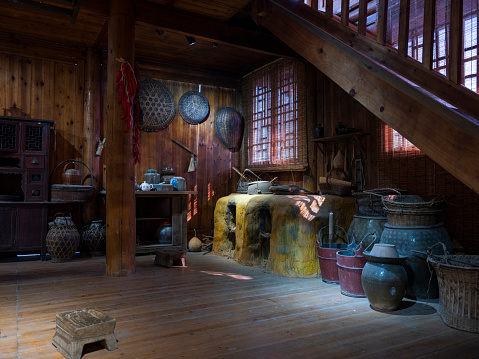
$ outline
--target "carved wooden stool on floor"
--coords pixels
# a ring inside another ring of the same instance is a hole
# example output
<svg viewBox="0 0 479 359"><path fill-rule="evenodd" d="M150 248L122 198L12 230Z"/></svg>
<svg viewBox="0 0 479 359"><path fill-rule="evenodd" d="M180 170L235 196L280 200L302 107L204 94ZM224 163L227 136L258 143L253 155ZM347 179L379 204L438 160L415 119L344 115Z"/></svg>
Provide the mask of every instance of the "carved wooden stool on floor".
<svg viewBox="0 0 479 359"><path fill-rule="evenodd" d="M80 359L81 357L84 345L89 343L100 342L110 351L118 348L116 339L114 335L114 330L116 323L115 319L94 308L84 308L84 309L65 312L56 315L56 332L53 338L52 344L56 347L58 351L68 359Z"/></svg>
<svg viewBox="0 0 479 359"><path fill-rule="evenodd" d="M179 249L163 249L156 251L156 254L154 264L161 266L164 266L170 268L174 266L182 267L186 267L186 251Z"/></svg>

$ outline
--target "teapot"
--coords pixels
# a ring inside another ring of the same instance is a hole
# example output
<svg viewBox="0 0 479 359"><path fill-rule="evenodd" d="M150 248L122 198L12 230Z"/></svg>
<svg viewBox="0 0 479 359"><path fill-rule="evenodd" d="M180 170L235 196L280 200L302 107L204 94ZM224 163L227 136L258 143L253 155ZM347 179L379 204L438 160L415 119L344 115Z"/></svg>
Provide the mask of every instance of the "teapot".
<svg viewBox="0 0 479 359"><path fill-rule="evenodd" d="M140 186L141 190L144 191L150 191L153 187L153 185L148 183L145 180Z"/></svg>
<svg viewBox="0 0 479 359"><path fill-rule="evenodd" d="M75 168L70 169L66 169L69 164L74 164L74 162L68 162L64 167L64 171L62 174L63 185L81 185L82 179L80 170Z"/></svg>

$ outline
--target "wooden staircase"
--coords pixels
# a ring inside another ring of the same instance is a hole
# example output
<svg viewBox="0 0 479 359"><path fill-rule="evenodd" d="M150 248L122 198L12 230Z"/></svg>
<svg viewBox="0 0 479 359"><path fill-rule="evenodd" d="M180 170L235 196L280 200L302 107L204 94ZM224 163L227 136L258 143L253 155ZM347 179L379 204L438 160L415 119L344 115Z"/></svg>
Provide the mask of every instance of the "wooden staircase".
<svg viewBox="0 0 479 359"><path fill-rule="evenodd" d="M376 29L378 36L372 38L366 29L367 1L359 0L357 27L349 22L349 12L345 11L342 17L335 15L333 10L333 0L327 0L325 12L316 10L300 1L286 0L255 0L250 8L252 18L297 52L331 79L380 119L412 142L437 163L477 193L479 192L479 95L460 85L460 65L461 53L457 51L458 32L462 33L462 26L451 26L450 37L450 55L448 72L449 76L445 77L432 69L432 35L429 31L433 10L426 10L424 25L424 54L422 63L407 57L408 17L400 17L398 49L388 47L385 43L386 12L383 1L379 1ZM452 9L451 15L461 18L452 23L462 23L462 11ZM342 0L342 8L349 8L349 0ZM407 0L401 0L401 6L408 6Z"/></svg>

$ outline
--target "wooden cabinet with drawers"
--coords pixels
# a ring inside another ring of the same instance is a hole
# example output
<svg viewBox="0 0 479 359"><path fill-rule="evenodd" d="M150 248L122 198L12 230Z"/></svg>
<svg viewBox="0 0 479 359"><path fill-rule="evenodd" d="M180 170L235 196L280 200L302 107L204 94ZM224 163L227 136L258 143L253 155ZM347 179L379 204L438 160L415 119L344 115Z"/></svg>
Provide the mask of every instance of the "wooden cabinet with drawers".
<svg viewBox="0 0 479 359"><path fill-rule="evenodd" d="M0 116L0 225L2 229L2 235L0 239L0 251L20 251L41 250L43 258L45 253L45 240L47 224L47 207L48 197L50 128L54 121Z"/></svg>

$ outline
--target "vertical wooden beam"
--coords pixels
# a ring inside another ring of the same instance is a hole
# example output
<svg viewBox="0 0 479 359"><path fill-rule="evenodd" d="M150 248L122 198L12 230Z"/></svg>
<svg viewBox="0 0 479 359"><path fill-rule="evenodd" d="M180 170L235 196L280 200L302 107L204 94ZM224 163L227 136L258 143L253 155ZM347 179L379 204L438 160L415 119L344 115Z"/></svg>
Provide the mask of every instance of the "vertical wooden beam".
<svg viewBox="0 0 479 359"><path fill-rule="evenodd" d="M119 97L116 85L116 76L121 67L117 59L122 58L134 66L135 25L134 20L134 0L110 0L110 14L108 30L108 56L107 79L107 111L106 126L107 130L105 155L107 171L106 191L107 253L106 258L107 276L126 276L135 273L135 245L136 239L134 178L133 132L125 133L126 123L122 120L123 112L121 105L118 101Z"/></svg>
<svg viewBox="0 0 479 359"><path fill-rule="evenodd" d="M385 46L386 42L387 24L387 22L388 0L379 0L378 4L377 13L377 43L383 46Z"/></svg>
<svg viewBox="0 0 479 359"><path fill-rule="evenodd" d="M344 26L349 27L349 0L341 0L341 22Z"/></svg>
<svg viewBox="0 0 479 359"><path fill-rule="evenodd" d="M305 95L306 99L306 113L308 148L308 162L309 172L304 172L303 179L304 188L313 191L317 191L317 187L319 182L319 177L317 177L317 152L316 143L311 141L314 137L314 129L321 119L321 117L318 111L317 96L318 92L317 87L317 74L318 70L308 62L305 66L305 81L306 91Z"/></svg>
<svg viewBox="0 0 479 359"><path fill-rule="evenodd" d="M312 0L311 3L311 8L315 10L318 10L318 0Z"/></svg>
<svg viewBox="0 0 479 359"><path fill-rule="evenodd" d="M409 27L409 18L410 0L400 0L399 26L398 47L398 51L399 55L403 56L407 56L408 45Z"/></svg>
<svg viewBox="0 0 479 359"><path fill-rule="evenodd" d="M92 173L94 189L93 196L91 201L83 205L83 219L85 223L95 220L100 219L99 214L97 201L99 188L99 181L101 173L100 168L100 156L95 156L97 143L100 139L101 109L101 66L102 56L101 51L89 47L86 52L85 65L84 94L84 113L82 155L83 162L89 167Z"/></svg>
<svg viewBox="0 0 479 359"><path fill-rule="evenodd" d="M327 17L331 18L333 15L333 0L326 0L326 9L325 14L326 12Z"/></svg>
<svg viewBox="0 0 479 359"><path fill-rule="evenodd" d="M364 35L366 34L367 14L367 7L368 1L366 0L359 0L359 6L358 31L359 34Z"/></svg>
<svg viewBox="0 0 479 359"><path fill-rule="evenodd" d="M423 57L422 62L424 67L428 69L432 69L433 53L434 36L435 22L435 0L424 0L424 10L423 45Z"/></svg>
<svg viewBox="0 0 479 359"><path fill-rule="evenodd" d="M448 74L450 80L457 84L460 84L462 80L462 73L463 45L463 0L451 0L450 37L449 41L450 45L449 52L449 60L448 64L449 68Z"/></svg>

